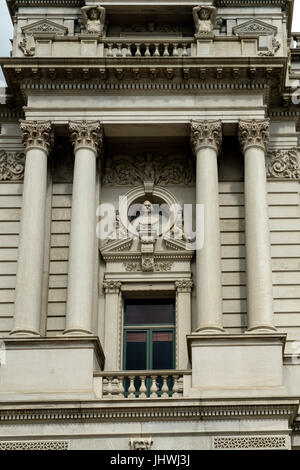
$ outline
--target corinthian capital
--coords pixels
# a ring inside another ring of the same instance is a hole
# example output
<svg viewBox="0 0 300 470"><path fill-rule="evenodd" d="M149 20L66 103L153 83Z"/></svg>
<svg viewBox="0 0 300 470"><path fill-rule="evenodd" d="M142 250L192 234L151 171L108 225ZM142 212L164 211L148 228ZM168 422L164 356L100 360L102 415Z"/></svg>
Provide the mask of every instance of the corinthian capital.
<svg viewBox="0 0 300 470"><path fill-rule="evenodd" d="M109 293L112 294L118 294L120 291L122 283L120 281L110 280L108 281L104 281L103 284L103 289L107 295Z"/></svg>
<svg viewBox="0 0 300 470"><path fill-rule="evenodd" d="M54 133L52 125L50 121L32 121L20 120L20 126L23 136L23 143L26 149L33 148L40 148L44 150L49 153L53 145L54 141Z"/></svg>
<svg viewBox="0 0 300 470"><path fill-rule="evenodd" d="M218 154L220 150L222 142L222 122L219 120L213 120L209 121L204 119L203 121L191 121L191 143L195 156L200 148L213 148Z"/></svg>
<svg viewBox="0 0 300 470"><path fill-rule="evenodd" d="M238 132L240 145L244 153L249 147L256 147L260 148L265 152L266 152L269 140L269 119L261 120L239 120L239 127Z"/></svg>
<svg viewBox="0 0 300 470"><path fill-rule="evenodd" d="M75 150L76 150L82 147L85 148L89 148L98 153L101 149L103 141L103 124L99 121L69 121L70 138Z"/></svg>
<svg viewBox="0 0 300 470"><path fill-rule="evenodd" d="M175 282L175 286L177 290L177 292L182 293L190 293L193 287L193 281L191 280L179 280Z"/></svg>

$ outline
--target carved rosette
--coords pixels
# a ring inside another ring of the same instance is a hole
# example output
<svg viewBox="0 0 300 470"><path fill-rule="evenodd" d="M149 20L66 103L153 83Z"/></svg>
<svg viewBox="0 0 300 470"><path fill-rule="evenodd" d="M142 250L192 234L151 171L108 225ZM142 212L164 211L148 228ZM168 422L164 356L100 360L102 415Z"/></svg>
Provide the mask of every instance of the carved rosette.
<svg viewBox="0 0 300 470"><path fill-rule="evenodd" d="M31 148L39 148L44 150L48 155L54 143L54 131L52 125L50 121L30 121L20 120L20 126L23 136L23 143L27 151Z"/></svg>
<svg viewBox="0 0 300 470"><path fill-rule="evenodd" d="M245 152L248 148L252 147L256 147L260 148L265 152L266 152L269 140L269 133L270 135L269 126L269 119L261 120L240 120L239 123L238 135L240 144L243 152Z"/></svg>
<svg viewBox="0 0 300 470"><path fill-rule="evenodd" d="M292 149L286 150L275 150L270 152L266 167L267 175L268 178L281 178L296 179L300 179L300 163L299 150L296 148Z"/></svg>
<svg viewBox="0 0 300 470"><path fill-rule="evenodd" d="M107 294L119 294L121 288L122 282L113 280L103 281L103 289L106 295Z"/></svg>
<svg viewBox="0 0 300 470"><path fill-rule="evenodd" d="M210 148L214 149L218 154L221 150L222 138L222 122L219 120L210 121L206 120L201 121L191 121L191 146L196 157L198 151L202 148Z"/></svg>
<svg viewBox="0 0 300 470"><path fill-rule="evenodd" d="M0 181L18 181L23 179L24 177L25 161L25 157L24 153L12 152L7 152L3 150L0 153Z"/></svg>
<svg viewBox="0 0 300 470"><path fill-rule="evenodd" d="M84 121L70 121L69 123L70 139L75 151L81 148L88 148L99 154L102 148L104 134L103 131L103 124L99 121Z"/></svg>
<svg viewBox="0 0 300 470"><path fill-rule="evenodd" d="M175 282L175 286L178 293L190 293L193 287L193 281L191 280L179 280Z"/></svg>

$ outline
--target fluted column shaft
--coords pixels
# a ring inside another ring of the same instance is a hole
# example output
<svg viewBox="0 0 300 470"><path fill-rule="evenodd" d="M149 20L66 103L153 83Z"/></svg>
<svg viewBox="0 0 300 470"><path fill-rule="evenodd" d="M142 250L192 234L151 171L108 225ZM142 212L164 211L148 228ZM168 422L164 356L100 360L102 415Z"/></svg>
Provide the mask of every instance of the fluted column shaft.
<svg viewBox="0 0 300 470"><path fill-rule="evenodd" d="M17 272L14 325L11 335L25 336L40 335L40 326L42 303L42 294L45 222L45 214L47 183L47 160L54 138L51 122L21 121L20 123L26 154L26 159L24 179L21 222Z"/></svg>
<svg viewBox="0 0 300 470"><path fill-rule="evenodd" d="M91 122L81 121L69 123L71 141L74 147L75 159L73 182L72 209L68 277L67 308L66 328L63 334L76 335L90 334L92 326L94 271L95 243L96 229L96 160L103 141L103 134L101 122Z"/></svg>
<svg viewBox="0 0 300 470"><path fill-rule="evenodd" d="M271 258L267 192L267 187L265 163L265 155L269 138L269 120L245 120L239 122L239 139L244 154L245 164L245 196L246 246L247 288L248 331L269 330L276 330L274 323Z"/></svg>
<svg viewBox="0 0 300 470"><path fill-rule="evenodd" d="M224 331L222 325L222 295L221 272L221 247L220 236L218 175L217 158L221 146L222 138L222 125L221 121L193 121L191 125L191 142L196 158L196 204L204 206L204 220L196 223L204 223L204 246L196 251L196 268L197 278L196 282L197 308L197 331L208 332Z"/></svg>

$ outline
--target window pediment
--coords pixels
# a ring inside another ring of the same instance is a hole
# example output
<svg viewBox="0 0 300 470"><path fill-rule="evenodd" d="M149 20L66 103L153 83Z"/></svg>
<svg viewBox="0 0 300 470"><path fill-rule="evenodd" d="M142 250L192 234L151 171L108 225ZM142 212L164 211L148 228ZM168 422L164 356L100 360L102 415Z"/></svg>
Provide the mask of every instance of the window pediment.
<svg viewBox="0 0 300 470"><path fill-rule="evenodd" d="M249 21L248 21L233 28L233 33L240 36L245 35L275 35L277 32L277 28L269 24L257 19L253 19Z"/></svg>
<svg viewBox="0 0 300 470"><path fill-rule="evenodd" d="M66 27L51 21L47 19L43 20L40 20L34 23L27 25L22 28L22 32L25 34L49 34L66 35L68 32L68 28Z"/></svg>

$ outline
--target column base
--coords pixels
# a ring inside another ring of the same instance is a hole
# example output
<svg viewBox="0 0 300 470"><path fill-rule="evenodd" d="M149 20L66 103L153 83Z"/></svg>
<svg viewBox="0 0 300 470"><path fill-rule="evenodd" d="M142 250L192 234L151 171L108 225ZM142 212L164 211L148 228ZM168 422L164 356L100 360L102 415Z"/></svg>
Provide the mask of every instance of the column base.
<svg viewBox="0 0 300 470"><path fill-rule="evenodd" d="M261 333L273 333L278 331L276 327L271 325L258 325L247 329L246 334Z"/></svg>
<svg viewBox="0 0 300 470"><path fill-rule="evenodd" d="M9 336L14 337L32 337L32 336L36 337L40 337L41 335L39 331L32 329L24 329L16 328L18 329L13 329L9 334Z"/></svg>
<svg viewBox="0 0 300 470"><path fill-rule="evenodd" d="M80 328L72 328L64 330L65 331L61 334L64 336L93 336L93 334L91 331L78 327Z"/></svg>
<svg viewBox="0 0 300 470"><path fill-rule="evenodd" d="M217 325L203 325L195 330L192 334L207 334L222 333L226 333L226 330L223 328Z"/></svg>

